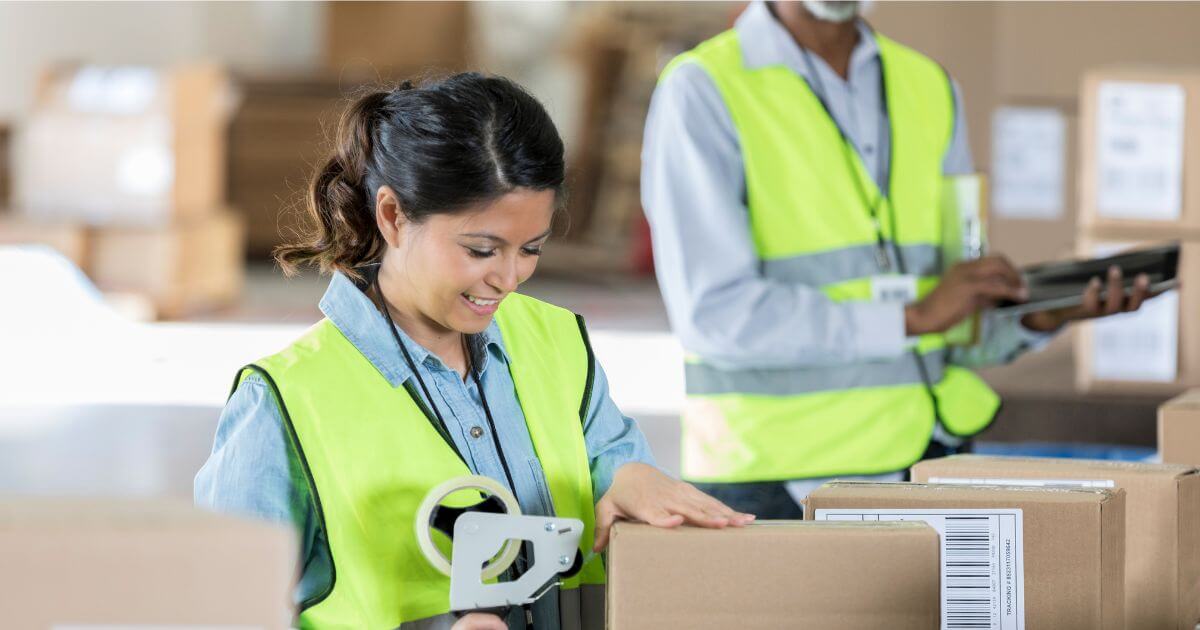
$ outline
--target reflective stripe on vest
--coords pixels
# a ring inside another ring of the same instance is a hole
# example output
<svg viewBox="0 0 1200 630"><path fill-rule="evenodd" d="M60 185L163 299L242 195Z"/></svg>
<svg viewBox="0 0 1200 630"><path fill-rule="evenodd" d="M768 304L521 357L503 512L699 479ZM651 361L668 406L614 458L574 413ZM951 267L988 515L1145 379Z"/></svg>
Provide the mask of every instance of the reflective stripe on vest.
<svg viewBox="0 0 1200 630"><path fill-rule="evenodd" d="M834 303L871 300L871 277L901 269L917 277L918 298L935 288L940 273L942 160L951 139L955 114L951 86L943 70L928 58L877 35L891 135L890 177L886 191L880 191L855 152L848 169L841 132L801 76L781 64L748 70L743 64L738 32L731 29L672 61L664 75L685 61L697 62L713 80L736 128L744 164L750 229L763 277L818 288ZM936 415L923 378L929 377L948 433L971 436L987 426L999 405L997 396L971 372L945 363L945 339L940 335L924 335L916 344L922 363L909 353L891 360L780 369L725 369L691 356L685 368L688 397L684 412L682 461L684 477L694 481L742 482L890 472L906 468L923 454L933 430ZM878 201L878 222L887 246L888 267L883 270L877 257L876 228L866 204ZM804 324L804 313L796 313L798 327ZM859 184L870 199L861 199Z"/></svg>
<svg viewBox="0 0 1200 630"><path fill-rule="evenodd" d="M410 387L394 387L329 320L322 320L285 350L244 369L238 382L251 370L262 374L275 393L299 464L307 479L320 526L328 542L332 564L330 589L301 604L300 626L306 628L396 628L407 622L432 623L449 611L449 578L435 571L419 552L413 526L416 509L428 490L449 478L469 474L467 466L437 432ZM556 515L579 518L586 524L579 548L588 554L594 535L594 503L582 422L594 376L591 352L581 320L570 312L515 293L503 301L496 317L509 359L509 367L537 456L544 471ZM597 556L574 578L564 583L564 590L605 582L603 564ZM451 497L445 503L467 505L479 500L479 495L465 492ZM533 460L510 465L534 465Z"/></svg>

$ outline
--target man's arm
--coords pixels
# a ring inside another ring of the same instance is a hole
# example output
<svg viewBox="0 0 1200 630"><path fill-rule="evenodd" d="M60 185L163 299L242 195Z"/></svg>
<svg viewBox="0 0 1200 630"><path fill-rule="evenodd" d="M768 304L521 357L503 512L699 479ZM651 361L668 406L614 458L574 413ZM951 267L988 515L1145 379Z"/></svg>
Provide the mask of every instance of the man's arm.
<svg viewBox="0 0 1200 630"><path fill-rule="evenodd" d="M834 303L815 287L773 281L762 276L751 236L745 197L744 170L736 131L716 87L701 66L685 62L664 78L655 91L646 125L642 170L642 201L652 228L657 276L672 325L686 350L717 364L732 367L773 367L832 364L899 357L904 351L904 312L900 304L866 302Z"/></svg>

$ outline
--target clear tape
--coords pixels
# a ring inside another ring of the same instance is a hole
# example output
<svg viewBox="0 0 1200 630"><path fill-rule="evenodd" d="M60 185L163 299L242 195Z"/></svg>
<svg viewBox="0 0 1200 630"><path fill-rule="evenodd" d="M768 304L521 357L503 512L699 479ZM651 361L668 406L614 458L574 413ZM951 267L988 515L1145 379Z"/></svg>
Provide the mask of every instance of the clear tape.
<svg viewBox="0 0 1200 630"><path fill-rule="evenodd" d="M448 496L460 490L478 490L496 497L500 500L508 515L521 515L520 507L514 495L497 481L481 475L471 475L451 479L433 488L427 493L416 514L415 530L420 550L430 564L445 575L449 576L451 572L451 562L432 541L431 517L434 509ZM504 543L497 558L484 567L481 576L483 580L496 578L511 566L517 558L520 547L520 541L509 540Z"/></svg>

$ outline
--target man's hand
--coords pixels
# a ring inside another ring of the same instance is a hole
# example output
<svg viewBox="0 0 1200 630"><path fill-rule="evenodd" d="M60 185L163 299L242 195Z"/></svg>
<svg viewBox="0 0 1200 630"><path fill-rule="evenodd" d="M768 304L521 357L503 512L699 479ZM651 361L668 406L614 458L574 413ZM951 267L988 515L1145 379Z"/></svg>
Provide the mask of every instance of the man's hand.
<svg viewBox="0 0 1200 630"><path fill-rule="evenodd" d="M1053 332L1069 321L1097 318L1124 312L1130 312L1138 310L1145 300L1157 296L1149 291L1149 277L1142 273L1135 278L1132 292L1127 298L1123 284L1123 274L1119 267L1113 266L1108 269L1107 281L1103 282L1097 277L1092 279L1083 294L1082 303L1077 306L1026 314L1021 321L1022 325L1031 330L1042 332Z"/></svg>
<svg viewBox="0 0 1200 630"><path fill-rule="evenodd" d="M945 274L938 286L923 299L905 307L906 334L910 336L946 331L967 317L1002 300L1023 301L1027 298L1027 292L1020 274L1006 257L991 255L979 259L958 263Z"/></svg>
<svg viewBox="0 0 1200 630"><path fill-rule="evenodd" d="M506 623L499 617L493 614L487 613L468 613L462 617L452 626L451 630L508 630Z"/></svg>
<svg viewBox="0 0 1200 630"><path fill-rule="evenodd" d="M638 520L657 527L673 528L685 523L708 528L740 527L754 520L755 516L737 512L687 483L673 479L651 466L640 463L628 463L617 470L610 488L596 505L596 536L593 551L600 552L606 548L612 526L618 520Z"/></svg>

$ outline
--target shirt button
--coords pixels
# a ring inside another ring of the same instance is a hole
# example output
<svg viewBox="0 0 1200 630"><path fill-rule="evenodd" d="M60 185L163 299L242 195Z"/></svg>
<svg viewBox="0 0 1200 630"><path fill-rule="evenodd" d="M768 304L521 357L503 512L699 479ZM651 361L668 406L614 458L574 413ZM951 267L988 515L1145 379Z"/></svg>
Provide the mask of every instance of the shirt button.
<svg viewBox="0 0 1200 630"><path fill-rule="evenodd" d="M869 154L873 154L874 149L873 145L868 144L864 146L865 153Z"/></svg>
<svg viewBox="0 0 1200 630"><path fill-rule="evenodd" d="M469 431L471 437L476 438L480 438L484 433L482 428L478 426L472 426Z"/></svg>

